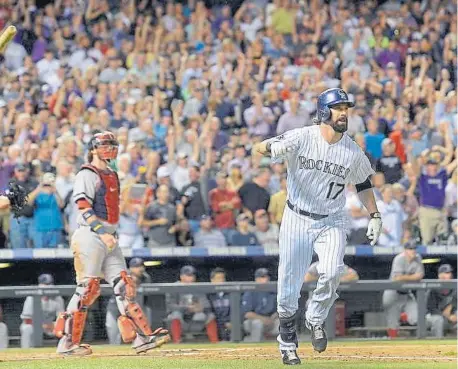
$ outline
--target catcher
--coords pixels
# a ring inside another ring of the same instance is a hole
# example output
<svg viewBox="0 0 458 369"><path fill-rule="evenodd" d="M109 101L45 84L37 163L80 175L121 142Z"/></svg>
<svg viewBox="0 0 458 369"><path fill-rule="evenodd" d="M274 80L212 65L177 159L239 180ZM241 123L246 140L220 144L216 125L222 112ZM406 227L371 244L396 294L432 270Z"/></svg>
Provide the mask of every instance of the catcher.
<svg viewBox="0 0 458 369"><path fill-rule="evenodd" d="M123 342L133 342L132 346L137 353L142 353L162 345L171 339L167 330L160 328L152 331L140 306L135 300L136 291L135 284L127 271L125 260L117 241L116 231L120 214L120 186L117 173L110 168L110 161L116 159L119 145L114 135L107 131L95 134L89 143L88 164L82 166L76 177L73 192L73 199L79 208L78 227L71 238L71 248L73 252L77 283L77 288L67 307L66 312L60 314L55 325L55 335L60 338L56 353L75 356L90 355L92 351L89 345L81 344L88 308L94 303L100 294L100 281L103 277L113 288L117 305L121 315L117 321Z"/></svg>
<svg viewBox="0 0 458 369"><path fill-rule="evenodd" d="M27 204L27 193L25 189L21 186L15 182L11 181L8 188L5 192L0 194L0 209L4 209L10 207L15 217L19 217L19 213L22 208Z"/></svg>

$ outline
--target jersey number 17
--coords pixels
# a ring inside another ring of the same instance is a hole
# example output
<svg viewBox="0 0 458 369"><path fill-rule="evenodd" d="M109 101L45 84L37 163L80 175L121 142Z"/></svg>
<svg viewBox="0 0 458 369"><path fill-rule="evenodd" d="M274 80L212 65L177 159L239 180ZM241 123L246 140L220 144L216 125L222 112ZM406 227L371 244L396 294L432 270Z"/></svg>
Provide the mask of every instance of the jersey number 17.
<svg viewBox="0 0 458 369"><path fill-rule="evenodd" d="M343 191L346 185L334 182L329 183L329 187L326 198L329 199L332 197L332 200L335 200ZM331 195L333 194L334 184L336 187L336 188L334 196Z"/></svg>

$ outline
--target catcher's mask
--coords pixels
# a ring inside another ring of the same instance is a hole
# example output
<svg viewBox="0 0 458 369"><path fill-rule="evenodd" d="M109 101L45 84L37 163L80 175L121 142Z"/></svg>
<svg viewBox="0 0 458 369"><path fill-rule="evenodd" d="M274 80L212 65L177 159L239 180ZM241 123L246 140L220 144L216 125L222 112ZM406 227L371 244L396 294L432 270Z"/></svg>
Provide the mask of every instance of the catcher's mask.
<svg viewBox="0 0 458 369"><path fill-rule="evenodd" d="M114 134L108 131L95 134L91 139L88 147L89 151L95 150L98 157L102 160L109 161L117 158L119 144Z"/></svg>

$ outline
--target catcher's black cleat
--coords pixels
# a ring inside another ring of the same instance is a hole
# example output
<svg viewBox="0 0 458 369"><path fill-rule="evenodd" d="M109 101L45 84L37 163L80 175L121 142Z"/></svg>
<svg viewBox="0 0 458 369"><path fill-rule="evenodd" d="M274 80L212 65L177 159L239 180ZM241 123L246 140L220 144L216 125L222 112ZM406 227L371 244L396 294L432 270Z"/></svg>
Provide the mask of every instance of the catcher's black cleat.
<svg viewBox="0 0 458 369"><path fill-rule="evenodd" d="M323 325L311 325L311 324L307 322L306 324L308 329L311 331L312 347L313 345L314 350L320 353L325 351L327 347L327 337Z"/></svg>
<svg viewBox="0 0 458 369"><path fill-rule="evenodd" d="M288 365L300 365L301 363L301 361L297 354L296 350L281 350L283 364Z"/></svg>

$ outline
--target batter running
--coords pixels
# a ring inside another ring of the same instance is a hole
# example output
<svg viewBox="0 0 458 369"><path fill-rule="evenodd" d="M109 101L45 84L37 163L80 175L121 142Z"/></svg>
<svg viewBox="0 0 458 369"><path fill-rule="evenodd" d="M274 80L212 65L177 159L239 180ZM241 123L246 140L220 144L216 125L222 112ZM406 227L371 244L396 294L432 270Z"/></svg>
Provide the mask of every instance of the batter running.
<svg viewBox="0 0 458 369"><path fill-rule="evenodd" d="M277 309L280 319L280 334L277 338L284 365L296 365L301 363L296 351L298 344L296 333L295 322L299 298L304 276L311 262L313 251L317 253L319 260L318 268L319 278L306 314L306 324L311 331L313 348L318 352L324 352L327 346L327 337L323 326L330 308L338 296L336 292L344 265L343 259L345 254L347 217L344 210L345 201L345 186L350 183L355 184L359 197L371 216L367 233L372 245L376 243L381 231L382 223L380 214L377 209L370 178L374 172L367 157L355 142L345 133L347 129L347 110L354 106L343 89L333 88L320 93L317 103L316 125L292 130L275 138L266 140L256 146L256 150L264 155L286 159L288 171L287 184L287 200L280 231L280 255L278 275L278 286Z"/></svg>
<svg viewBox="0 0 458 369"><path fill-rule="evenodd" d="M170 340L168 332L161 328L152 331L140 306L135 300L135 284L127 272L125 260L117 243L116 231L119 218L119 203L120 187L117 173L109 168L109 161L117 158L118 143L112 132L102 132L94 135L89 144L88 164L83 166L76 176L73 193L73 197L80 211L78 218L79 227L74 233L71 240L71 248L73 252L77 283L76 291L68 304L66 312L60 314L55 325L55 336L61 337L56 351L61 354L79 356L92 354L90 345L81 344L88 308L94 303L100 294L100 281L103 277L113 288L118 308L121 314L118 320L118 326L124 342L133 342L132 346L138 354L158 347Z"/></svg>

